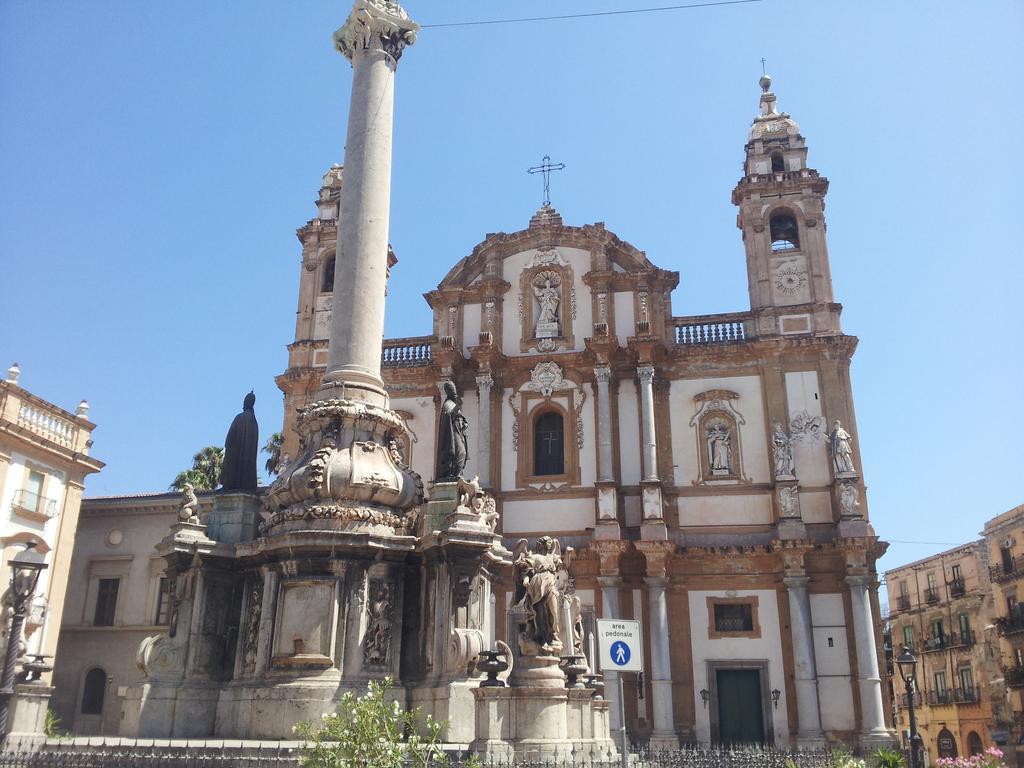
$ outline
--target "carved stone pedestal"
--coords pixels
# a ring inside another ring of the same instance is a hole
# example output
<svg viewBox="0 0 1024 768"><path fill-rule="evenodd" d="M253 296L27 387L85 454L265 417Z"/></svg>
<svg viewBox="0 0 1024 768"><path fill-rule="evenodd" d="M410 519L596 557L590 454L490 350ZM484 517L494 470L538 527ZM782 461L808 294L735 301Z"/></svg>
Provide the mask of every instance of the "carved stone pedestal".
<svg viewBox="0 0 1024 768"><path fill-rule="evenodd" d="M594 700L594 692L588 689L576 690L523 687L505 688L478 688L473 691L476 701L476 737L469 748L485 762L508 761L515 757L526 759L568 763L583 759L604 758L618 754L609 734L608 719L608 701Z"/></svg>
<svg viewBox="0 0 1024 768"><path fill-rule="evenodd" d="M30 683L15 685L13 695L10 701L10 724L6 739L0 733L0 743L22 750L27 750L44 741L46 716L50 699L55 688L49 686Z"/></svg>
<svg viewBox="0 0 1024 768"><path fill-rule="evenodd" d="M237 543L255 538L258 526L261 521L259 497L255 494L240 492L216 494L212 509L208 516L206 534L210 539L223 543Z"/></svg>

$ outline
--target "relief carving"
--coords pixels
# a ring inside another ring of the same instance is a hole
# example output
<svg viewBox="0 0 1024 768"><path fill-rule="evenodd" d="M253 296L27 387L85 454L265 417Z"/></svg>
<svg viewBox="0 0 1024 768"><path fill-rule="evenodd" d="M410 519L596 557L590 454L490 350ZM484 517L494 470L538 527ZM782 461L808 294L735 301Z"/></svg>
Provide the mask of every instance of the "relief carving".
<svg viewBox="0 0 1024 768"><path fill-rule="evenodd" d="M394 608L390 587L386 583L378 581L372 581L370 585L371 595L367 607L368 623L364 643L364 663L368 665L387 665L390 650Z"/></svg>

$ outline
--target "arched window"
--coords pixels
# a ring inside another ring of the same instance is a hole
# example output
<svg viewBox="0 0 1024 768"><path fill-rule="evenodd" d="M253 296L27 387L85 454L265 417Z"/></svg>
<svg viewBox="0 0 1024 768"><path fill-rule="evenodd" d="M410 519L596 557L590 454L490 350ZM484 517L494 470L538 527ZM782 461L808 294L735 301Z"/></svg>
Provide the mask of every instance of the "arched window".
<svg viewBox="0 0 1024 768"><path fill-rule="evenodd" d="M326 259L323 268L321 290L322 293L333 293L335 274L335 267L336 259L333 255Z"/></svg>
<svg viewBox="0 0 1024 768"><path fill-rule="evenodd" d="M773 172L784 172L785 170L784 158L781 152L776 152L771 155L771 166Z"/></svg>
<svg viewBox="0 0 1024 768"><path fill-rule="evenodd" d="M564 422L562 417L558 412L548 411L537 417L534 427L534 476L555 475L561 475L565 473L564 439Z"/></svg>
<svg viewBox="0 0 1024 768"><path fill-rule="evenodd" d="M96 667L89 670L85 677L81 703L81 715L102 715L107 679L106 671L101 668Z"/></svg>
<svg viewBox="0 0 1024 768"><path fill-rule="evenodd" d="M770 233L772 244L772 252L790 250L799 248L799 235L797 223L795 217L788 213L777 213L770 218Z"/></svg>
<svg viewBox="0 0 1024 768"><path fill-rule="evenodd" d="M972 731L968 733L967 742L968 749L970 756L981 755L983 752L983 746L981 738L977 732Z"/></svg>

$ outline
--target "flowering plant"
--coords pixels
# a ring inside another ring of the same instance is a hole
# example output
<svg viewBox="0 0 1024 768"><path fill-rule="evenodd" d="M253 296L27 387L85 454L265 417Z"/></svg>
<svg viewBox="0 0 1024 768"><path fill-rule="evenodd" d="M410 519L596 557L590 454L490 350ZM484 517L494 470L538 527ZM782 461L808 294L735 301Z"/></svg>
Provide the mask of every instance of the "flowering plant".
<svg viewBox="0 0 1024 768"><path fill-rule="evenodd" d="M1003 761L1004 753L995 746L989 746L983 753L969 757L943 758L938 759L936 763L937 768L1007 768Z"/></svg>
<svg viewBox="0 0 1024 768"><path fill-rule="evenodd" d="M370 681L366 695L357 698L349 691L342 696L337 712L323 714L321 724L302 722L295 725L292 730L305 741L300 750L300 765L304 768L340 768L344 766L372 766L376 768L447 766L450 762L441 747L440 735L444 725L429 716L421 717L419 710L407 711L387 695L393 683L389 677L381 681Z"/></svg>

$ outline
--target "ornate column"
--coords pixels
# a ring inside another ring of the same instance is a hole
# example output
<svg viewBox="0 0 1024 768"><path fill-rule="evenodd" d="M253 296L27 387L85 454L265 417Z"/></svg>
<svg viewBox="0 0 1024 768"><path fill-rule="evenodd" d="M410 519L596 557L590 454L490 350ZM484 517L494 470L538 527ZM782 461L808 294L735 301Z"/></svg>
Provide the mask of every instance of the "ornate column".
<svg viewBox="0 0 1024 768"><path fill-rule="evenodd" d="M478 421L479 428L478 435L478 476L482 488L489 488L491 484L490 460L491 456L491 391L494 384L494 380L490 373L483 373L475 378L478 386L478 402L479 406Z"/></svg>
<svg viewBox="0 0 1024 768"><path fill-rule="evenodd" d="M380 373L381 344L383 337L389 227L394 89L394 77L398 61L406 45L414 43L419 28L396 2L359 3L334 36L336 49L352 62L353 77L337 238L336 273L328 364L317 399L344 398L386 407L387 399Z"/></svg>
<svg viewBox="0 0 1024 768"><path fill-rule="evenodd" d="M854 624L857 664L857 672L860 695L862 720L860 732L862 744L872 745L878 742L890 743L891 737L885 725L882 694L875 639L875 625L868 590L875 582L870 574L847 575L846 582L850 588L852 611L851 620Z"/></svg>
<svg viewBox="0 0 1024 768"><path fill-rule="evenodd" d="M640 381L643 453L643 481L658 481L657 458L657 451L653 389L653 383L655 371L653 365L642 365L637 368Z"/></svg>
<svg viewBox="0 0 1024 768"><path fill-rule="evenodd" d="M610 482L614 480L613 465L613 436L609 387L611 376L611 368L606 365L599 365L594 370L597 387L599 464L598 482Z"/></svg>
<svg viewBox="0 0 1024 768"><path fill-rule="evenodd" d="M821 728L820 710L811 618L807 586L810 579L805 575L787 575L783 580L787 588L790 612L798 719L797 743L802 747L819 747L824 745L824 738Z"/></svg>
<svg viewBox="0 0 1024 768"><path fill-rule="evenodd" d="M597 580L601 587L602 612L601 618L608 619L621 618L619 593L621 582L620 576L599 576ZM619 673L612 671L603 671L604 684L604 696L609 702L609 721L612 734L618 733L621 727L618 679Z"/></svg>
<svg viewBox="0 0 1024 768"><path fill-rule="evenodd" d="M674 550L674 544L666 542L643 542L637 542L637 547L643 552L647 561L647 575L644 580L648 588L648 605L651 648L651 674L653 709L653 729L650 741L651 748L658 750L678 750L679 743L674 724L670 645L666 591L668 583L667 572L667 560Z"/></svg>

